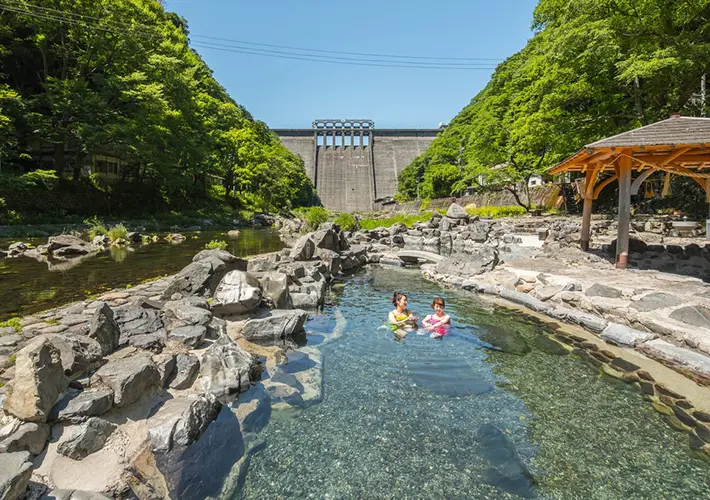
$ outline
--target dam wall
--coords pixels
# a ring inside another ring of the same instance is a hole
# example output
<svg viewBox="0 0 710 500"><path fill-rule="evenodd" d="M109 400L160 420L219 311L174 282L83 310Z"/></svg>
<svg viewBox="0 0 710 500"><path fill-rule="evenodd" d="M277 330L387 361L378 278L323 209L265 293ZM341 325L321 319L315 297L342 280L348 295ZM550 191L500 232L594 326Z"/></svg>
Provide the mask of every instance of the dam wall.
<svg viewBox="0 0 710 500"><path fill-rule="evenodd" d="M312 129L278 129L274 130L288 149L303 159L307 175L314 184L323 206L331 210L346 212L375 210L381 207L381 201L391 198L397 191L397 177L411 161L426 150L440 130L436 129L375 129L373 122L366 120L315 120Z"/></svg>

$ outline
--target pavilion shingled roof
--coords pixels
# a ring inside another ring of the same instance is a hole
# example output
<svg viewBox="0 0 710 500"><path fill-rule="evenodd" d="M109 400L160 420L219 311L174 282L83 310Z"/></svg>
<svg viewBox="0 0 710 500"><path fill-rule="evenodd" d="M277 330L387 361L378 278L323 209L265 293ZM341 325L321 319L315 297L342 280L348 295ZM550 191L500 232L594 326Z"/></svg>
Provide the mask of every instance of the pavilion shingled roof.
<svg viewBox="0 0 710 500"><path fill-rule="evenodd" d="M600 140L586 146L586 148L619 147L632 147L666 145L705 144L710 145L710 118L680 117L673 117L668 119Z"/></svg>

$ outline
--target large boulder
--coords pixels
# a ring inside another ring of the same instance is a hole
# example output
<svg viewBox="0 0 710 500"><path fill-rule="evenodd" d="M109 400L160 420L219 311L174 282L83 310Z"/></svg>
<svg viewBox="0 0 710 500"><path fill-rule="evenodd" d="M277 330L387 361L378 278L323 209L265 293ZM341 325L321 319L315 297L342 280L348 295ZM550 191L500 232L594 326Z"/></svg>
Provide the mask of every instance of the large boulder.
<svg viewBox="0 0 710 500"><path fill-rule="evenodd" d="M114 316L113 310L105 303L102 302L97 304L96 310L93 315L89 327L88 337L95 339L101 345L101 354L106 355L110 354L118 348L120 336L120 328Z"/></svg>
<svg viewBox="0 0 710 500"><path fill-rule="evenodd" d="M75 460L80 460L93 453L102 449L108 438L118 426L102 419L95 417L91 417L86 422L75 428L71 435L57 446L57 452L62 455L66 456Z"/></svg>
<svg viewBox="0 0 710 500"><path fill-rule="evenodd" d="M218 397L236 394L247 390L252 380L256 378L255 366L256 360L253 356L237 344L227 335L221 335L205 352L201 361L201 385L204 391L209 392Z"/></svg>
<svg viewBox="0 0 710 500"><path fill-rule="evenodd" d="M213 256L207 256L207 257L192 263L185 267L180 272L166 289L161 296L163 300L167 300L177 293L184 296L203 296L208 297L212 294L223 277L228 271L228 267L225 262Z"/></svg>
<svg viewBox="0 0 710 500"><path fill-rule="evenodd" d="M146 392L160 384L160 374L156 366L147 355L138 354L120 359L112 360L97 371L91 379L101 383L113 390L113 401L115 406L121 407L126 406L136 401Z"/></svg>
<svg viewBox="0 0 710 500"><path fill-rule="evenodd" d="M209 324L212 319L212 313L207 309L208 305L206 300L203 304L196 301L197 297L187 297L179 300L166 302L163 307L163 311L171 323L171 328L180 326L203 325ZM206 307L201 307L203 305Z"/></svg>
<svg viewBox="0 0 710 500"><path fill-rule="evenodd" d="M285 309L290 306L289 287L289 277L284 273L275 271L271 271L264 274L258 279L263 292L263 296L270 308Z"/></svg>
<svg viewBox="0 0 710 500"><path fill-rule="evenodd" d="M321 248L335 251L339 251L339 234L332 228L323 229L322 228L312 234L312 240L316 248Z"/></svg>
<svg viewBox="0 0 710 500"><path fill-rule="evenodd" d="M143 301L136 301L128 307L116 310L116 320L120 330L119 345L124 346L129 344L137 347L146 348L154 347L159 349L164 341L167 337L167 331L161 311L154 308L150 303Z"/></svg>
<svg viewBox="0 0 710 500"><path fill-rule="evenodd" d="M224 276L214 293L212 307L214 312L223 315L242 314L252 310L258 306L261 300L261 291L258 280L248 273L241 271L231 271Z"/></svg>
<svg viewBox="0 0 710 500"><path fill-rule="evenodd" d="M169 401L148 421L151 446L154 452L161 453L167 453L177 446L188 446L199 439L211 422L215 420L221 409L222 405L213 395L207 394L193 395L187 398L174 399Z"/></svg>
<svg viewBox="0 0 710 500"><path fill-rule="evenodd" d="M21 424L17 430L0 443L0 453L8 453L22 451L28 451L33 455L38 455L42 452L49 437L49 424L30 422Z"/></svg>
<svg viewBox="0 0 710 500"><path fill-rule="evenodd" d="M286 338L301 330L309 314L305 311L300 309L286 310L271 310L263 308L246 321L242 329L242 334L247 340L266 341L271 341Z"/></svg>
<svg viewBox="0 0 710 500"><path fill-rule="evenodd" d="M30 453L26 451L21 452L7 453L0 454L0 497L4 500L16 500L24 497L32 472L32 466Z"/></svg>
<svg viewBox="0 0 710 500"><path fill-rule="evenodd" d="M89 390L78 393L68 393L55 405L50 414L49 421L68 421L74 423L80 423L93 416L98 416L111 410L113 403L113 391L107 388L101 388L94 390Z"/></svg>
<svg viewBox="0 0 710 500"><path fill-rule="evenodd" d="M63 332L65 333L54 335L47 335L51 342L60 352L62 366L66 375L72 378L75 378L94 369L100 365L102 360L102 347L96 340L85 335Z"/></svg>
<svg viewBox="0 0 710 500"><path fill-rule="evenodd" d="M193 257L193 262L198 262L203 260L207 260L215 258L225 263L227 267L227 271L237 270L246 271L248 262L245 259L237 257L227 251L218 249L210 249L201 251Z"/></svg>
<svg viewBox="0 0 710 500"><path fill-rule="evenodd" d="M294 244L289 254L290 258L297 260L310 260L314 255L316 247L311 237L311 233L300 237Z"/></svg>
<svg viewBox="0 0 710 500"><path fill-rule="evenodd" d="M459 219L468 220L469 216L465 209L460 205L456 203L452 203L448 209L446 215L446 217L453 219Z"/></svg>
<svg viewBox="0 0 710 500"><path fill-rule="evenodd" d="M51 236L45 246L47 252L52 254L58 257L68 255L79 255L89 253L90 249L89 243L74 235L64 234L63 235Z"/></svg>
<svg viewBox="0 0 710 500"><path fill-rule="evenodd" d="M247 267L247 271L251 273L257 273L277 270L282 259L281 253L276 252L260 255L259 255L249 259Z"/></svg>
<svg viewBox="0 0 710 500"><path fill-rule="evenodd" d="M464 278L470 278L492 270L496 267L499 261L497 250L489 246L480 245L471 248L471 253L465 256L455 255L448 257L437 263L435 268L436 272L440 274L456 276Z"/></svg>
<svg viewBox="0 0 710 500"><path fill-rule="evenodd" d="M172 379L169 383L169 387L173 389L187 389L192 386L198 374L200 366L199 359L193 354L178 354L176 360L176 365L174 370Z"/></svg>
<svg viewBox="0 0 710 500"><path fill-rule="evenodd" d="M39 337L16 353L15 370L15 377L6 387L4 403L4 409L19 418L26 421L45 421L51 409L68 386L68 380L64 374L61 359L61 352L45 337Z"/></svg>
<svg viewBox="0 0 710 500"><path fill-rule="evenodd" d="M184 326L171 330L170 335L170 339L175 340L191 348L199 348L206 336L207 330L206 326L196 325L192 325L188 326Z"/></svg>

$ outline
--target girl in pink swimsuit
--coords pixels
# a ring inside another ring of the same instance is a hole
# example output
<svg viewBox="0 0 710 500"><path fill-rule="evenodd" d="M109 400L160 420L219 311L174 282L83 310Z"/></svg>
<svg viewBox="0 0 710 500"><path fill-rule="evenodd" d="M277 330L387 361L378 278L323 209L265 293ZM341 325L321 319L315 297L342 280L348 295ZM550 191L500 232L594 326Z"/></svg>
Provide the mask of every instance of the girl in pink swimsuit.
<svg viewBox="0 0 710 500"><path fill-rule="evenodd" d="M436 312L425 317L422 323L425 328L432 331L431 337L435 338L439 338L446 335L450 321L450 316L444 313L445 303L444 299L440 297L436 297L433 301L431 305Z"/></svg>

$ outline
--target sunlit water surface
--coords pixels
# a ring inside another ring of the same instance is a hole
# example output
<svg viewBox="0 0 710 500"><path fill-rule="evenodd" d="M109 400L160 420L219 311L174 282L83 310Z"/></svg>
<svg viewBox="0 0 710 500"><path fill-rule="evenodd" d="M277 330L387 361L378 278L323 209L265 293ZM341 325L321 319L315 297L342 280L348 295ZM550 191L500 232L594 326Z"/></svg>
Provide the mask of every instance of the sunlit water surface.
<svg viewBox="0 0 710 500"><path fill-rule="evenodd" d="M324 314L331 316L311 319L308 343L322 350L325 380L322 401L295 411L274 411L267 426L260 432L266 444L252 459L238 498L538 498L708 498L710 466L690 451L687 435L672 430L634 388L600 375L581 360L554 352L545 341L545 326L502 309L492 308L467 295L444 290L421 279L418 272L378 268L354 276ZM395 289L407 291L411 309L424 316L434 295L443 295L456 327L440 341L411 331L403 341L397 341L390 330L379 328L391 307L389 299ZM502 342L518 355L494 350L482 339L495 331L499 341L508 331L520 334ZM342 335L326 342L335 325L335 306L343 313L348 325Z"/></svg>

